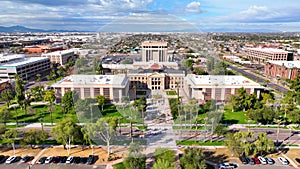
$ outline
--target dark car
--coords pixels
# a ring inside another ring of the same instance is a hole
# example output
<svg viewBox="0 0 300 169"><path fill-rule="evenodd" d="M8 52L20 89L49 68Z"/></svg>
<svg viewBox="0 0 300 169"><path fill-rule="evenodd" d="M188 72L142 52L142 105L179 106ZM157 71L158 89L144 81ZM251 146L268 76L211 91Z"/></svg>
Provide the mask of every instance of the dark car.
<svg viewBox="0 0 300 169"><path fill-rule="evenodd" d="M80 163L80 159L82 158L76 156L75 158L74 156L74 163L79 164Z"/></svg>
<svg viewBox="0 0 300 169"><path fill-rule="evenodd" d="M253 158L255 164L261 164L261 163L257 157Z"/></svg>
<svg viewBox="0 0 300 169"><path fill-rule="evenodd" d="M241 156L239 158L243 164L248 164L248 160L245 158L247 157Z"/></svg>
<svg viewBox="0 0 300 169"><path fill-rule="evenodd" d="M89 155L88 159L87 160L87 164L90 165L94 163L95 156L93 155Z"/></svg>
<svg viewBox="0 0 300 169"><path fill-rule="evenodd" d="M247 157L248 164L254 165L255 163L253 159L249 157Z"/></svg>
<svg viewBox="0 0 300 169"><path fill-rule="evenodd" d="M82 164L86 164L88 159L87 157L81 157L80 162Z"/></svg>
<svg viewBox="0 0 300 169"><path fill-rule="evenodd" d="M46 159L48 158L46 157L42 157L38 160L38 164L44 164Z"/></svg>
<svg viewBox="0 0 300 169"><path fill-rule="evenodd" d="M55 156L54 158L53 156L52 163L58 163L60 161L60 157L59 156Z"/></svg>
<svg viewBox="0 0 300 169"><path fill-rule="evenodd" d="M59 162L60 163L66 163L67 157L68 156L61 156Z"/></svg>
<svg viewBox="0 0 300 169"><path fill-rule="evenodd" d="M9 157L10 156L2 156L4 157L0 159L0 164L4 163Z"/></svg>
<svg viewBox="0 0 300 169"><path fill-rule="evenodd" d="M296 160L300 165L300 158L295 158L295 162Z"/></svg>
<svg viewBox="0 0 300 169"><path fill-rule="evenodd" d="M25 163L34 159L34 157L32 156L24 156L21 161L21 162Z"/></svg>

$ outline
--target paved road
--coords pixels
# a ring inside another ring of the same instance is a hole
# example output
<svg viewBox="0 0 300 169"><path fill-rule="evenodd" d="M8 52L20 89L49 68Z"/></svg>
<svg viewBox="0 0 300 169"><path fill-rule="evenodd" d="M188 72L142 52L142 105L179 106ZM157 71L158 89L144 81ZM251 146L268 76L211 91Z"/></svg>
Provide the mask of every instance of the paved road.
<svg viewBox="0 0 300 169"><path fill-rule="evenodd" d="M240 69L240 68L229 65L228 66L228 67L237 72L251 79L257 79L255 80L259 83L264 83L265 79L264 79L253 74L245 71L246 70ZM283 87L278 85L271 82L268 85L268 87L273 88L275 90L282 92L284 94L289 90Z"/></svg>

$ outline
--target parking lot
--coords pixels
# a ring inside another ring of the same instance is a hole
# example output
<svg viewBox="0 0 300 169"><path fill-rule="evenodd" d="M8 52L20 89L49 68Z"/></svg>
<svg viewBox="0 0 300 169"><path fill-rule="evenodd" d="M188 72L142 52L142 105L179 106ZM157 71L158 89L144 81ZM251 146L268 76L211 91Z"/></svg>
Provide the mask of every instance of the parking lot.
<svg viewBox="0 0 300 169"><path fill-rule="evenodd" d="M77 164L56 164L50 163L52 164L36 164L30 167L30 169L47 169L51 168L52 169L90 169L95 167L93 165ZM21 162L20 161L12 164L0 164L0 168L3 169L29 169L29 165ZM96 165L97 169L104 169L107 167L104 165Z"/></svg>
<svg viewBox="0 0 300 169"><path fill-rule="evenodd" d="M281 164L281 166L274 164L276 165L246 165L238 167L238 169L254 169L258 168L269 169L282 169L293 168L295 167L287 166L282 166Z"/></svg>

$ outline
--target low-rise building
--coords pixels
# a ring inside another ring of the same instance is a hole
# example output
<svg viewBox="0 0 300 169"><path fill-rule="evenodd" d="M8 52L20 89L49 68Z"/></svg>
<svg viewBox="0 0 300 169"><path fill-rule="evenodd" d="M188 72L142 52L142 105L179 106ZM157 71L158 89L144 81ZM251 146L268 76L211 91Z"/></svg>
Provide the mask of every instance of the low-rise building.
<svg viewBox="0 0 300 169"><path fill-rule="evenodd" d="M57 51L49 53L45 53L40 56L44 57L48 57L49 58L51 63L56 63L62 66L63 66L69 62L75 61L76 59L75 54L74 56L74 51L70 49L68 50Z"/></svg>
<svg viewBox="0 0 300 169"><path fill-rule="evenodd" d="M242 50L242 54L244 54L248 59L253 60L259 62L265 62L269 60L275 60L284 61L293 60L293 54L288 52L281 49L269 48L244 48L246 49Z"/></svg>
<svg viewBox="0 0 300 169"><path fill-rule="evenodd" d="M44 72L49 71L50 67L50 62L49 58L41 57L26 57L23 55L3 55L1 56L0 57L0 79L14 79L14 75L17 74L24 80L25 80L29 79L37 74L40 74Z"/></svg>
<svg viewBox="0 0 300 169"><path fill-rule="evenodd" d="M185 79L185 83L184 90L188 97L197 99L199 102L211 100L215 100L219 102L222 101L226 101L226 99L230 96L228 95L237 94L238 89L243 87L249 95L250 94L255 93L259 98L261 90L264 90L264 87L257 83L249 79L242 76L230 75L227 76L223 75L202 75L188 74Z"/></svg>
<svg viewBox="0 0 300 169"><path fill-rule="evenodd" d="M80 99L90 98L94 98L100 94L104 96L109 100L113 101L114 102L120 102L123 95L124 96L128 96L129 86L129 78L124 75L73 75L66 77L60 81L57 82L50 87L54 88L57 99L59 101L67 91L71 91L75 90L78 94Z"/></svg>
<svg viewBox="0 0 300 169"><path fill-rule="evenodd" d="M291 80L295 78L296 78L297 74L299 74L300 72L300 61L268 61L265 66L265 74L274 78L291 79Z"/></svg>

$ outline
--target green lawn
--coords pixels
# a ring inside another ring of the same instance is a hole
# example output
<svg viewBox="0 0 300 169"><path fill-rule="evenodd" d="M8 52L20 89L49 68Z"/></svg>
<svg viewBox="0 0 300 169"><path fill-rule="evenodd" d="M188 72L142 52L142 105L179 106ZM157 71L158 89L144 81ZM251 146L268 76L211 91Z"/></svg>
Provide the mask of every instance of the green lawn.
<svg viewBox="0 0 300 169"><path fill-rule="evenodd" d="M181 141L177 140L176 143L178 145L185 145L187 146L191 145L206 146L224 146L225 144L225 142L223 141L215 141L209 142L211 141L202 142L204 141L187 140L183 140Z"/></svg>
<svg viewBox="0 0 300 169"><path fill-rule="evenodd" d="M120 163L113 165L113 169L125 169L125 167L123 163Z"/></svg>
<svg viewBox="0 0 300 169"><path fill-rule="evenodd" d="M23 110L18 107L16 108L16 112L14 108L11 108L11 110L13 118L8 122L16 122L16 118L17 118L19 123L31 123L40 122L40 120L41 120L46 123L52 122L51 121L50 114L48 105L31 105L33 106L29 106L26 114L24 110ZM59 105L53 105L53 112L52 114L53 122L56 123L60 121L65 118L70 118L74 119L75 122L79 122L78 121L76 114L66 114L66 117L64 117L64 115L62 112L62 107Z"/></svg>
<svg viewBox="0 0 300 169"><path fill-rule="evenodd" d="M130 118L128 117L132 116L133 120L132 119L133 123L143 124L141 123L143 122L139 112L138 112L133 109L131 111L127 108L121 109L123 108L118 108L114 105L106 105L101 113L102 113L103 117L119 117L121 118L120 122L123 123L128 123L130 122Z"/></svg>
<svg viewBox="0 0 300 169"><path fill-rule="evenodd" d="M177 95L177 92L175 91L166 91L166 94L169 95Z"/></svg>
<svg viewBox="0 0 300 169"><path fill-rule="evenodd" d="M236 112L232 112L226 105L224 108L224 111L225 109L224 116L222 122L224 124L248 124L248 122L249 118L246 116L245 112L241 111Z"/></svg>

